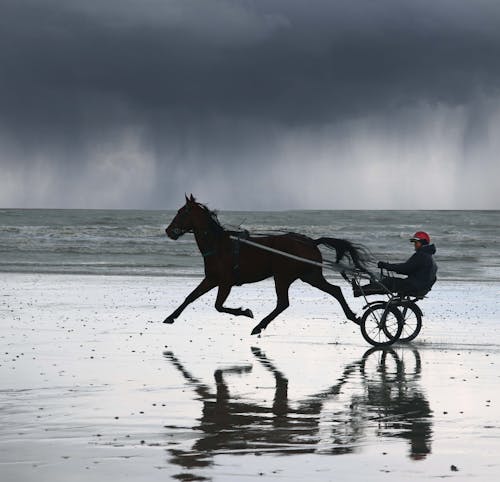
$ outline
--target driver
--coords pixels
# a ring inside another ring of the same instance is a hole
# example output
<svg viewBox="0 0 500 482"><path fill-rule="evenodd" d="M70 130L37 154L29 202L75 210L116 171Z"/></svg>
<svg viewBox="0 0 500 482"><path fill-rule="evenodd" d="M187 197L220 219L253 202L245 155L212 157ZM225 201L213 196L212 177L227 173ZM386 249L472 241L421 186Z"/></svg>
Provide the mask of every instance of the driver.
<svg viewBox="0 0 500 482"><path fill-rule="evenodd" d="M430 244L430 237L425 231L417 231L410 240L414 245L415 253L404 263L395 264L379 261L377 266L396 273L407 275L407 278L401 278L389 276L383 277L380 281L389 291L404 294L424 294L429 291L436 280L437 266L433 258L436 251L434 244ZM373 282L361 287L354 280L352 281L354 296L359 296L373 294L385 294L386 292L379 283Z"/></svg>

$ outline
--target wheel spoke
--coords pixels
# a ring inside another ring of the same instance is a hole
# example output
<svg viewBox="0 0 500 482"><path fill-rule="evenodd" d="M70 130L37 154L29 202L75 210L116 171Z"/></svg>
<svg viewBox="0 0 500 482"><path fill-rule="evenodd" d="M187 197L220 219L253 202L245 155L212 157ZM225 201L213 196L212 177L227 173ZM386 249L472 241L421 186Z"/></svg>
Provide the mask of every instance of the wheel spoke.
<svg viewBox="0 0 500 482"><path fill-rule="evenodd" d="M401 333L402 327L402 323L400 313L394 308L383 303L370 306L364 314L361 323L361 331L366 341L375 346L387 346L393 343L397 340Z"/></svg>
<svg viewBox="0 0 500 482"><path fill-rule="evenodd" d="M398 307L403 318L403 331L400 337L400 342L407 342L413 340L419 333L421 329L422 322L421 313L417 305L413 302L409 301L405 301L400 305Z"/></svg>

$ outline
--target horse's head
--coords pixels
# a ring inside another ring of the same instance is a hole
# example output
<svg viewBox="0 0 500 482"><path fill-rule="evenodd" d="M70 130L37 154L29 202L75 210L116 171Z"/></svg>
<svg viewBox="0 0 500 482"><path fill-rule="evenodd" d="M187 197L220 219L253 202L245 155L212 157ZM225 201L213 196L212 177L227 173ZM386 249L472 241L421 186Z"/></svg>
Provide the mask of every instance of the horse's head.
<svg viewBox="0 0 500 482"><path fill-rule="evenodd" d="M184 206L179 209L176 215L169 225L165 230L168 237L175 240L184 234L193 231L198 228L202 229L206 221L203 220L207 217L204 207L197 202L192 194L189 198L186 195L186 202Z"/></svg>
<svg viewBox="0 0 500 482"><path fill-rule="evenodd" d="M175 240L184 234L188 232L192 232L194 228L193 221L193 209L196 204L195 199L192 194L189 199L186 195L186 202L184 206L179 209L176 215L169 225L165 230L168 237Z"/></svg>

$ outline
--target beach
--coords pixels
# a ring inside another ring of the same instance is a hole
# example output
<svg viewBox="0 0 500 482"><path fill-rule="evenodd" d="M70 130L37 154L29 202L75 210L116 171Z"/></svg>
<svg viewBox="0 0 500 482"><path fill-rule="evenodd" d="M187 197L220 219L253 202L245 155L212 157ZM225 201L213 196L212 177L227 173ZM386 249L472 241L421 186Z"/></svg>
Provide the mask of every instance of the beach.
<svg viewBox="0 0 500 482"><path fill-rule="evenodd" d="M327 295L297 281L290 290L291 306L258 337L250 336L251 328L275 306L274 286L270 281L234 288L225 305L253 309L255 320L218 313L214 308L215 290L188 307L172 326L161 322L200 281L196 277L118 276L24 273L0 274L0 310L0 465L2 482L44 481L119 480L388 480L440 478L496 480L500 474L500 400L497 388L500 376L499 282L440 281L420 304L424 312L423 331L413 343L383 351L367 346L355 324L346 321L338 304ZM362 300L353 298L342 279L338 280L355 312L362 312Z"/></svg>

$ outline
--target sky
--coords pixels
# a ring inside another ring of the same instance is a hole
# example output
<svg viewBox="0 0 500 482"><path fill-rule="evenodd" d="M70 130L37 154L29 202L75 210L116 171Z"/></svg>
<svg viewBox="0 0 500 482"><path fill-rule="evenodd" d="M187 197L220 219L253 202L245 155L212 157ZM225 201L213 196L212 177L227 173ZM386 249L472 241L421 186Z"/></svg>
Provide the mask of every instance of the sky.
<svg viewBox="0 0 500 482"><path fill-rule="evenodd" d="M120 208L173 209L182 206L185 192L210 206L230 210L332 209L500 209L500 1L493 0L0 0L0 207Z"/></svg>

